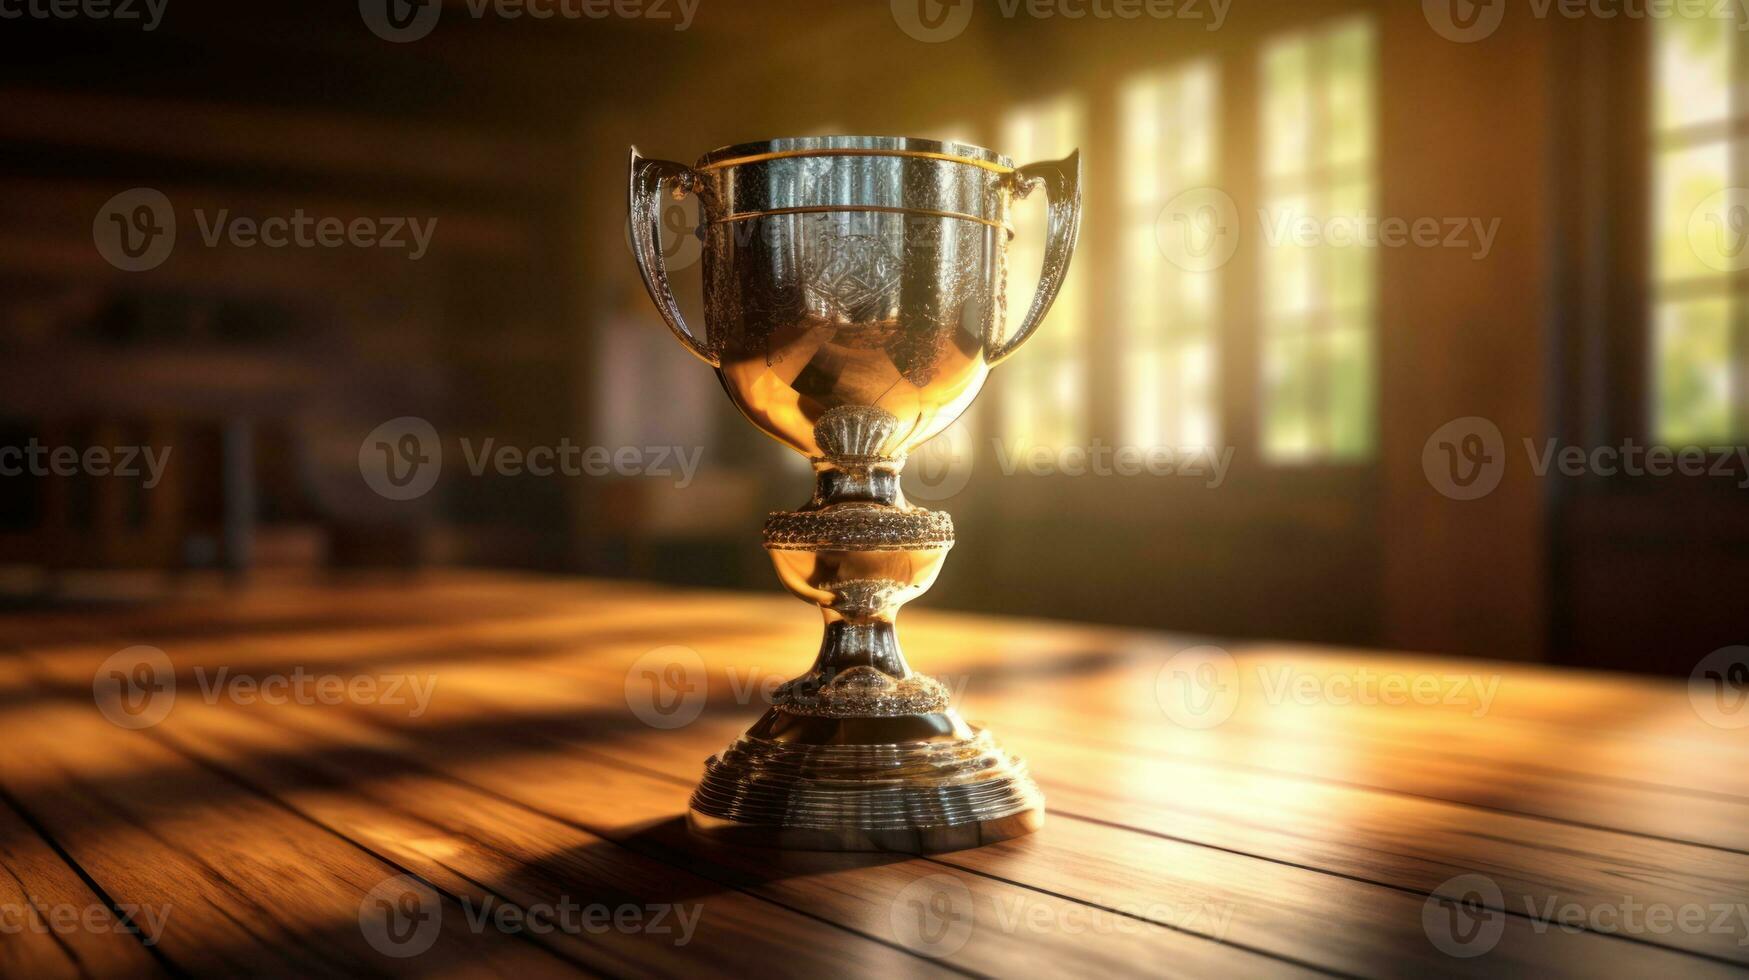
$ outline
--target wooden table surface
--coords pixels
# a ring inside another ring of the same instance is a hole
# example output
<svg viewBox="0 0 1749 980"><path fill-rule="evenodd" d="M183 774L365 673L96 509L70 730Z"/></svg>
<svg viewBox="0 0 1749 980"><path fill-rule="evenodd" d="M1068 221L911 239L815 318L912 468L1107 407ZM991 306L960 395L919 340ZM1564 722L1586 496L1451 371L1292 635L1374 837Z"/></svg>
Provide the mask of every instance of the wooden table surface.
<svg viewBox="0 0 1749 980"><path fill-rule="evenodd" d="M1749 730L1697 707L1684 683L1482 662L1251 644L1184 652L1205 639L909 610L900 631L913 664L957 687L961 709L1029 761L1049 801L1047 826L1032 837L928 858L725 850L689 840L681 817L702 763L758 715L769 686L802 670L819 638L813 611L789 598L498 574L450 573L212 589L108 608L6 614L0 628L0 976L508 974L689 975L1443 975L1704 976L1749 970Z"/></svg>

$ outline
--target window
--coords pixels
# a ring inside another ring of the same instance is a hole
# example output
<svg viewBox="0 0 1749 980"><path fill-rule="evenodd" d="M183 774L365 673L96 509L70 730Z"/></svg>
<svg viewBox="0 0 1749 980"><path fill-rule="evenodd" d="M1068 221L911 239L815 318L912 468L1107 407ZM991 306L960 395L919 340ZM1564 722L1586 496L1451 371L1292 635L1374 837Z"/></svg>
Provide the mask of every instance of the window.
<svg viewBox="0 0 1749 980"><path fill-rule="evenodd" d="M1003 363L995 391L999 401L1002 426L1008 439L1023 446L1065 446L1083 443L1087 437L1087 313L1081 277L1070 272L1047 319L1019 356ZM1078 99L1066 97L1011 110L1002 122L997 149L1020 164L1061 158L1084 145L1085 111ZM1006 301L1009 330L1017 330L1032 302L1043 261L1046 231L1046 210L1039 191L1014 209L1015 238L1009 244Z"/></svg>
<svg viewBox="0 0 1749 980"><path fill-rule="evenodd" d="M1297 240L1282 229L1312 222L1325 229L1335 222L1359 222L1371 213L1376 196L1374 115L1375 41L1371 20L1353 18L1316 31L1293 34L1268 44L1261 54L1261 191L1264 244L1261 254L1262 447L1265 457L1276 462L1345 461L1367 458L1373 451L1375 270L1373 247L1332 235Z"/></svg>
<svg viewBox="0 0 1749 980"><path fill-rule="evenodd" d="M1120 118L1123 131L1123 301L1122 423L1125 441L1134 446L1211 447L1216 439L1216 366L1217 272L1192 270L1164 260L1156 233L1162 210L1180 194L1213 184L1217 160L1215 118L1218 78L1215 63L1206 60L1133 79L1120 93Z"/></svg>
<svg viewBox="0 0 1749 980"><path fill-rule="evenodd" d="M1650 350L1651 427L1656 440L1675 445L1734 441L1745 437L1745 268L1749 268L1749 195L1739 189L1749 183L1749 154L1744 153L1739 131L1749 114L1741 89L1746 41L1734 19L1672 17L1661 19L1655 29L1651 226L1653 275Z"/></svg>

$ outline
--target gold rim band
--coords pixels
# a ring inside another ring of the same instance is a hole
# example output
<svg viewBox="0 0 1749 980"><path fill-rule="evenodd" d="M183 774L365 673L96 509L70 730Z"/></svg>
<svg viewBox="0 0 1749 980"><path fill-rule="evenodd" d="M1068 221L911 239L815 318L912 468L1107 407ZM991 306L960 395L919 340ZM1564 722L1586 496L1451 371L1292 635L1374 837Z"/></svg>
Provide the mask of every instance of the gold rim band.
<svg viewBox="0 0 1749 980"><path fill-rule="evenodd" d="M823 205L819 206L804 206L735 213L709 222L713 224L737 222L760 217L802 214L850 212L871 212L915 215L927 217L963 219L1005 231L1012 238L1014 234L1013 229L997 221L957 212L888 206L864 205Z"/></svg>
<svg viewBox="0 0 1749 980"><path fill-rule="evenodd" d="M700 172L777 159L808 156L880 156L917 158L961 163L981 168L994 173L1006 175L1015 172L1015 168L975 158L931 151L864 148L816 148L769 152L738 157L714 162L694 169Z"/></svg>

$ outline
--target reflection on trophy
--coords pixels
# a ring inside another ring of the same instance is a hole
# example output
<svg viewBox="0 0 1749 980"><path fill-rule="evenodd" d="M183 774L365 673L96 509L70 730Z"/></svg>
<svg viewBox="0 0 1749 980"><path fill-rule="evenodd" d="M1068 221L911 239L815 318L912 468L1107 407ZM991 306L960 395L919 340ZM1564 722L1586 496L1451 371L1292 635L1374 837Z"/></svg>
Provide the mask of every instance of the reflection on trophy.
<svg viewBox="0 0 1749 980"><path fill-rule="evenodd" d="M991 367L1008 357L1038 328L1066 273L1079 223L1078 156L1016 168L1002 155L967 144L901 138L819 137L736 145L708 153L693 167L631 154L630 197L634 249L646 287L672 332L687 349L714 368L731 399L755 426L809 458L817 478L811 501L797 510L770 514L763 540L785 587L823 609L826 633L812 668L777 689L772 709L707 766L688 813L693 831L712 838L800 849L930 852L970 847L1031 832L1043 822L1043 799L1023 763L957 716L944 685L909 668L895 636L896 611L931 586L955 537L949 515L910 505L899 487L908 452L949 426L973 402ZM705 334L701 337L683 323L662 262L658 226L663 192L699 195L704 219ZM1048 195L1048 231L1040 285L1030 307L1010 331L1004 307L1010 204L1041 184Z"/></svg>

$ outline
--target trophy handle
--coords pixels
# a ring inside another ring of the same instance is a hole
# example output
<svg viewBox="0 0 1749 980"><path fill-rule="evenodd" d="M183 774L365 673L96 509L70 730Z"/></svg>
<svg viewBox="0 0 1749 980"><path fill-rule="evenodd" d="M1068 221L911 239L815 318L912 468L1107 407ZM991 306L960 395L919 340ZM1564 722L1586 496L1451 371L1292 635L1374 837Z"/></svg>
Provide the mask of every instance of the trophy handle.
<svg viewBox="0 0 1749 980"><path fill-rule="evenodd" d="M1016 169L1012 177L1016 198L1024 198L1037 186L1042 184L1047 192L1048 212L1047 241L1040 281L1032 303L1019 329L1004 343L988 352L987 362L993 366L1010 356L1035 332L1058 294L1078 237L1081 205L1079 191L1080 162L1077 150L1062 160L1033 163Z"/></svg>
<svg viewBox="0 0 1749 980"><path fill-rule="evenodd" d="M704 186L702 177L690 168L676 162L642 157L634 145L630 152L629 206L631 235L635 259L649 295L672 333L690 353L714 367L720 367L720 359L708 349L685 324L670 286L660 245L661 194L665 185L672 184L677 198L688 192L699 193Z"/></svg>

